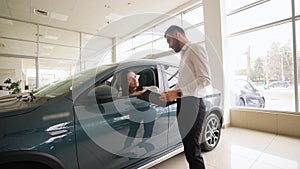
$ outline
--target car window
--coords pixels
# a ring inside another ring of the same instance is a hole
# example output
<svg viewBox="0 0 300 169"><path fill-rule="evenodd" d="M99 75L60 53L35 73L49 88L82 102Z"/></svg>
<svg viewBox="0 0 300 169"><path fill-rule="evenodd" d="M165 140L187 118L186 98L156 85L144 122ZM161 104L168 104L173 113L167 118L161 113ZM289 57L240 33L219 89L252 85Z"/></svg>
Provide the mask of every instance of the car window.
<svg viewBox="0 0 300 169"><path fill-rule="evenodd" d="M236 80L235 85L236 89L243 90L245 90L252 91L253 89L252 85L248 82L243 80Z"/></svg>
<svg viewBox="0 0 300 169"><path fill-rule="evenodd" d="M158 74L156 66L144 66L142 67L135 67L122 70L113 75L111 82L111 86L118 90L120 92L119 96L122 96L122 91L124 87L125 87L127 82L122 76L124 76L124 72L132 71L133 72L138 76L138 78L140 89L143 87L155 86L160 89ZM127 89L126 89L125 90L129 90Z"/></svg>
<svg viewBox="0 0 300 169"><path fill-rule="evenodd" d="M249 82L245 82L245 84L244 88L247 90L252 91L253 89L253 88Z"/></svg>

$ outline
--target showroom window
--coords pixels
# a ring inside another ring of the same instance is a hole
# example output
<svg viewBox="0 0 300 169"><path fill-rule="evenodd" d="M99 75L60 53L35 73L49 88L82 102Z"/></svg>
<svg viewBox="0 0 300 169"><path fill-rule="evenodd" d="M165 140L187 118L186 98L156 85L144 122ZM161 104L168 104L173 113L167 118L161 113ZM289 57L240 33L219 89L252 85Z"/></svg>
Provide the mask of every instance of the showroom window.
<svg viewBox="0 0 300 169"><path fill-rule="evenodd" d="M291 17L291 1L273 0L271 0L249 8L232 14L227 17L228 31L228 33L232 33L250 28L256 27L261 25L277 21ZM234 25L235 26L230 26L230 25Z"/></svg>
<svg viewBox="0 0 300 169"><path fill-rule="evenodd" d="M59 80L64 79L72 74L76 65L76 61L69 59L71 60L64 60L60 61L55 59L50 59L42 58L40 59L39 60L39 77L40 75L39 82L40 86L43 86L52 82Z"/></svg>
<svg viewBox="0 0 300 169"><path fill-rule="evenodd" d="M300 15L300 0L295 0L295 9L296 13L295 11L296 15Z"/></svg>
<svg viewBox="0 0 300 169"><path fill-rule="evenodd" d="M297 53L296 54L297 62L298 78L298 90L299 92L300 83L300 59L299 61L300 55L300 18L298 15L298 20L296 22L296 33L297 37L296 39L297 45L296 49ZM299 93L298 91L298 105L300 105ZM300 6L300 3L298 3L299 4ZM298 2L300 2L299 0Z"/></svg>
<svg viewBox="0 0 300 169"><path fill-rule="evenodd" d="M81 48L80 59L81 67L80 65L81 70L78 71L80 71L95 67L101 64L110 63L112 63L111 54L112 39L103 37L96 35L98 34L93 35L84 33L81 33Z"/></svg>
<svg viewBox="0 0 300 169"><path fill-rule="evenodd" d="M37 43L23 40L19 40L4 38L0 38L0 45L2 46L0 50L0 55L13 55L30 56L37 56L37 52L36 54L37 48Z"/></svg>
<svg viewBox="0 0 300 169"><path fill-rule="evenodd" d="M18 39L37 42L37 25L18 21L11 20L3 18L0 18L0 36L2 37Z"/></svg>
<svg viewBox="0 0 300 169"><path fill-rule="evenodd" d="M194 43L200 42L204 42L204 28L203 9L203 5L196 5L169 18L165 20L138 34L131 37L123 42L119 43L117 47L118 47L119 54L117 54L117 62L129 59L145 58L150 59L158 59L164 61L175 63L179 63L179 55L174 53L169 47L164 36L165 31L172 25L177 25L181 26L185 29L187 37ZM200 36L194 36L195 34Z"/></svg>
<svg viewBox="0 0 300 169"><path fill-rule="evenodd" d="M15 72L15 75L10 75L11 79L20 80L25 84L21 85L22 90L28 89L32 90L38 87L45 85L54 81L62 79L73 74L75 70L78 71L82 71L96 66L100 64L111 63L111 48L112 40L109 38L73 31L47 26L12 20L13 19L0 18L0 55L3 62L1 63L14 63L13 60L17 63L21 62L23 66L22 68L14 67L9 70L3 66L0 67L0 74L8 74L4 72ZM4 81L0 78L0 85L4 87ZM22 71L22 77L17 73ZM31 65L28 68L27 64Z"/></svg>
<svg viewBox="0 0 300 169"><path fill-rule="evenodd" d="M5 95L12 93L14 89L12 89L8 90L8 87L13 83L17 83L19 80L19 88L25 90L30 90L35 89L36 80L35 65L35 60L32 58L16 58L0 56L0 96ZM10 83L3 83L9 79L10 79Z"/></svg>
<svg viewBox="0 0 300 169"><path fill-rule="evenodd" d="M183 26L184 28L188 28L192 26L200 23L204 21L203 12L203 6L199 6L201 7L193 8L184 12L183 13L182 18L183 22Z"/></svg>
<svg viewBox="0 0 300 169"><path fill-rule="evenodd" d="M294 66L296 66L294 60L293 43L294 39L292 19L292 8L291 1L271 0L268 1L260 0L239 1L227 0L225 5L227 14L227 30L228 52L226 58L231 61L231 65L225 69L229 85L233 87L237 80L245 80L255 88L251 92L242 90L238 91L232 88L230 89L230 104L233 106L242 106L260 108L264 108L270 110L277 110L294 112L297 111L295 92L295 85L298 85L295 80ZM241 104L242 100L245 104ZM299 47L296 49L299 51ZM264 99L264 105L262 103Z"/></svg>

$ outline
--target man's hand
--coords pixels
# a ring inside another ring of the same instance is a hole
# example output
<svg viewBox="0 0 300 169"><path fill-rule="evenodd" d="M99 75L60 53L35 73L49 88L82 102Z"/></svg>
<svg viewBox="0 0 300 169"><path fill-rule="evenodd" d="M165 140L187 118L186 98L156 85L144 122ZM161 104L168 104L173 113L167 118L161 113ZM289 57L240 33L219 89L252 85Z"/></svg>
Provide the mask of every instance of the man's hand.
<svg viewBox="0 0 300 169"><path fill-rule="evenodd" d="M178 98L177 90L171 90L167 92L163 92L160 98L160 100L167 102L169 102L173 101Z"/></svg>

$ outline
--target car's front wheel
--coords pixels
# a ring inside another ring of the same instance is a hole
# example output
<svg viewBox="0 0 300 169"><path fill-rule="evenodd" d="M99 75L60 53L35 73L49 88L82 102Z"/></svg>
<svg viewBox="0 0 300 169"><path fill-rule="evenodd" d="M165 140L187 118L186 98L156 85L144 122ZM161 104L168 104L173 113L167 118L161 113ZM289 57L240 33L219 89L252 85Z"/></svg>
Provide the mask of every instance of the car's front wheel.
<svg viewBox="0 0 300 169"><path fill-rule="evenodd" d="M261 108L265 108L265 99L263 97L262 100L259 106Z"/></svg>
<svg viewBox="0 0 300 169"><path fill-rule="evenodd" d="M214 149L217 146L220 139L221 133L221 125L220 118L214 112L207 117L203 127L202 142L201 146L202 150L206 151L210 151Z"/></svg>

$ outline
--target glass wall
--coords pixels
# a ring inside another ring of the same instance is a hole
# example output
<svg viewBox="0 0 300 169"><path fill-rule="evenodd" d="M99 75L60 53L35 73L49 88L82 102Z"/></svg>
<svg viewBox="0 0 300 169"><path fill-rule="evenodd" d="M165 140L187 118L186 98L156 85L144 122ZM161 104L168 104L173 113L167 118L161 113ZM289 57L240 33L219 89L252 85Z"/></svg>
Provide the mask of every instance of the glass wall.
<svg viewBox="0 0 300 169"><path fill-rule="evenodd" d="M14 55L31 56L37 56L37 43L35 42L26 41L11 39L4 38L0 38L0 46L1 44L0 50L0 54L4 55Z"/></svg>
<svg viewBox="0 0 300 169"><path fill-rule="evenodd" d="M33 24L16 21L2 18L0 18L0 36L2 37L6 37L11 38L37 42L37 25Z"/></svg>
<svg viewBox="0 0 300 169"><path fill-rule="evenodd" d="M1 61L0 70L0 84L4 90L6 89L4 82L7 78L11 78L14 81L22 80L20 85L23 91L24 90L29 88L30 90L67 77L73 74L75 70L80 71L95 67L101 63L111 63L111 47L112 41L110 38L106 38L94 35L47 26L28 23L2 18L0 18L0 56ZM8 94L8 91L3 92Z"/></svg>
<svg viewBox="0 0 300 169"><path fill-rule="evenodd" d="M112 63L111 52L112 43L112 39L103 37L97 35L93 35L82 33L81 38L82 36L81 53L81 70L85 70L90 68L95 67L100 64L103 64Z"/></svg>
<svg viewBox="0 0 300 169"><path fill-rule="evenodd" d="M296 15L300 15L300 0L295 0L295 9L296 13L295 11Z"/></svg>
<svg viewBox="0 0 300 169"><path fill-rule="evenodd" d="M227 16L228 32L229 34L243 30L259 26L276 21L284 19L291 17L291 1L273 0L269 1L267 1L263 3L256 6L250 7L248 9L240 11L231 15ZM235 26L230 26L230 25L234 25Z"/></svg>
<svg viewBox="0 0 300 169"><path fill-rule="evenodd" d="M117 58L117 62L122 61L128 59L135 59L142 58L163 60L168 62L179 63L179 55L174 53L169 47L164 36L165 31L167 30L170 25L178 25L183 27L189 40L194 43L200 42L204 42L204 31L203 8L202 4L182 12L158 24L153 26L147 30L124 41L122 41L117 45L118 51Z"/></svg>
<svg viewBox="0 0 300 169"><path fill-rule="evenodd" d="M26 58L16 58L0 56L0 90L0 96L9 94L14 91L13 90L12 88L10 91L8 87L11 85L9 84L20 81L19 86L21 90L30 90L35 88L36 80L35 64L35 60L34 59ZM7 79L11 79L10 82L12 83L7 83Z"/></svg>
<svg viewBox="0 0 300 169"><path fill-rule="evenodd" d="M232 64L225 69L229 86L236 86L230 89L230 102L232 106L242 106L294 112L296 111L295 100L295 85L299 85L294 80L295 75L294 70L295 62L294 64L293 41L294 36L293 34L291 1L272 0L268 1L257 0L242 1L226 0L228 44L228 52L226 58L230 60ZM241 79L251 86L251 90L243 88L240 84Z"/></svg>

